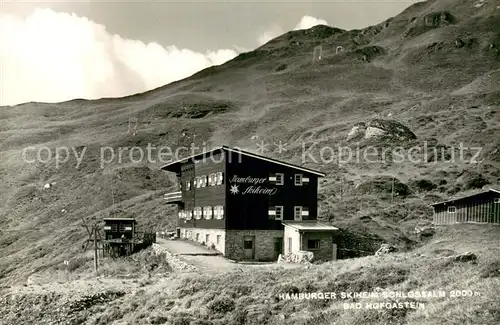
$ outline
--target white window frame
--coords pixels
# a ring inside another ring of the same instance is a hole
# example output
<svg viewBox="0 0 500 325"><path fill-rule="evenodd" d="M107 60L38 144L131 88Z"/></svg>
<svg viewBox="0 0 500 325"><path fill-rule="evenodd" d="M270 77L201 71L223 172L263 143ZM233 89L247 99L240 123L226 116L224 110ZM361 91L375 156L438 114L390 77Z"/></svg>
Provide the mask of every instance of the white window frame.
<svg viewBox="0 0 500 325"><path fill-rule="evenodd" d="M294 185L297 186L302 186L303 184L303 175L301 174L294 174Z"/></svg>
<svg viewBox="0 0 500 325"><path fill-rule="evenodd" d="M222 185L223 183L223 173L221 172L217 172L216 175L216 185Z"/></svg>
<svg viewBox="0 0 500 325"><path fill-rule="evenodd" d="M495 204L499 204L500 202L500 198L494 198L494 202Z"/></svg>
<svg viewBox="0 0 500 325"><path fill-rule="evenodd" d="M208 180L208 186L214 186L216 182L215 181L215 175L216 174L212 173L210 175L209 173Z"/></svg>
<svg viewBox="0 0 500 325"><path fill-rule="evenodd" d="M276 180L276 185L284 185L284 178L285 178L283 173L277 173L275 174ZM279 177L277 176L282 176L280 177L281 181L279 181Z"/></svg>
<svg viewBox="0 0 500 325"><path fill-rule="evenodd" d="M186 191L189 191L191 188L191 180L187 180L189 181L186 181Z"/></svg>
<svg viewBox="0 0 500 325"><path fill-rule="evenodd" d="M448 206L447 211L449 213L456 213L456 206Z"/></svg>
<svg viewBox="0 0 500 325"><path fill-rule="evenodd" d="M196 177L194 181L194 184L195 188L200 188L200 177Z"/></svg>
<svg viewBox="0 0 500 325"><path fill-rule="evenodd" d="M196 220L200 220L202 217L202 211L201 207L195 207L194 210L194 217Z"/></svg>
<svg viewBox="0 0 500 325"><path fill-rule="evenodd" d="M210 206L206 206L204 207L203 208L203 215L204 219L208 220L212 219L213 213L212 207Z"/></svg>
<svg viewBox="0 0 500 325"><path fill-rule="evenodd" d="M216 243L219 244L220 244L221 236L222 235L217 235L216 238Z"/></svg>
<svg viewBox="0 0 500 325"><path fill-rule="evenodd" d="M294 220L300 221L301 220L302 220L303 211L303 207L301 206L294 206Z"/></svg>
<svg viewBox="0 0 500 325"><path fill-rule="evenodd" d="M215 219L220 220L224 218L224 207L222 206L215 206L213 209L214 217Z"/></svg>
<svg viewBox="0 0 500 325"><path fill-rule="evenodd" d="M192 220L193 218L193 210L188 210L190 211L186 211L185 218L186 216L186 220Z"/></svg>
<svg viewBox="0 0 500 325"><path fill-rule="evenodd" d="M275 220L283 220L284 214L284 207L282 206L274 206L274 212ZM271 214L272 216L272 213Z"/></svg>

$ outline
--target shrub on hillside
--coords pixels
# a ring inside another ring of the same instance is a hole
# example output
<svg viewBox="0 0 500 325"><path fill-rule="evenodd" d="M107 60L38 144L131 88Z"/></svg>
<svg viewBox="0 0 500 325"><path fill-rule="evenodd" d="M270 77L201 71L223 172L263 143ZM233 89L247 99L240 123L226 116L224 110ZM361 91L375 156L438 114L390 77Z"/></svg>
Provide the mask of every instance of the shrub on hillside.
<svg viewBox="0 0 500 325"><path fill-rule="evenodd" d="M424 191L422 192L430 191L436 188L438 186L431 181L427 179L417 179L419 180L414 180L410 182L410 187L412 187L416 189L418 191Z"/></svg>
<svg viewBox="0 0 500 325"><path fill-rule="evenodd" d="M222 314L230 312L234 310L236 305L235 301L231 298L227 296L221 296L209 303L207 307L209 311L215 314Z"/></svg>
<svg viewBox="0 0 500 325"><path fill-rule="evenodd" d="M480 271L480 277L483 278L496 277L500 277L500 260L497 260L484 266Z"/></svg>

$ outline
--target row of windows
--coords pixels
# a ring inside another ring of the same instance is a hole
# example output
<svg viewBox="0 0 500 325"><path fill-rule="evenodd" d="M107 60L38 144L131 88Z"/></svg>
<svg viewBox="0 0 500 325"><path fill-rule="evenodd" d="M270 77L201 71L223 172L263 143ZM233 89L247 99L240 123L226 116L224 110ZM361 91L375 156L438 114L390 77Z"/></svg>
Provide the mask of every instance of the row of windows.
<svg viewBox="0 0 500 325"><path fill-rule="evenodd" d="M278 220L283 220L284 211L284 207L282 206L275 206L269 208L268 214L271 219ZM297 221L303 220L304 215L305 216L309 216L309 211L308 207L298 206L294 206L294 220L299 220Z"/></svg>
<svg viewBox="0 0 500 325"><path fill-rule="evenodd" d="M456 206L448 206L447 211L449 213L456 213L457 209L456 210ZM494 203L496 204L500 204L500 198L494 198Z"/></svg>
<svg viewBox="0 0 500 325"><path fill-rule="evenodd" d="M204 207L196 207L192 210L183 210L179 211L178 215L180 219L190 220L195 219L199 220L203 218L207 220L214 219L219 219L217 220L223 219L224 215L224 206L206 206Z"/></svg>
<svg viewBox="0 0 500 325"><path fill-rule="evenodd" d="M213 173L208 175L204 175L196 177L194 180L190 180L186 181L186 187L185 185L186 190L190 190L191 188L191 184L193 181L193 187L198 188L210 186L215 186L222 185L223 183L223 173L221 172L216 172L218 173Z"/></svg>
<svg viewBox="0 0 500 325"><path fill-rule="evenodd" d="M191 183L193 183L193 187L200 188L210 186L215 186L222 185L224 180L223 174L221 171L216 173L212 173L208 175L197 176L194 180L189 180L185 182L185 189L190 191L191 187ZM285 178L283 173L278 173L269 175L269 181L275 185L284 185ZM294 174L294 186L301 186L310 182L309 177L306 177L301 174Z"/></svg>
<svg viewBox="0 0 500 325"><path fill-rule="evenodd" d="M284 182L285 178L283 173L278 173L270 175L269 180L271 182L275 185L284 185ZM309 178L304 176L301 174L294 174L294 185L297 186L301 186L310 182Z"/></svg>
<svg viewBox="0 0 500 325"><path fill-rule="evenodd" d="M132 231L132 227L124 224L120 224L118 230L118 224L112 224L104 227L104 230L114 232L121 232Z"/></svg>

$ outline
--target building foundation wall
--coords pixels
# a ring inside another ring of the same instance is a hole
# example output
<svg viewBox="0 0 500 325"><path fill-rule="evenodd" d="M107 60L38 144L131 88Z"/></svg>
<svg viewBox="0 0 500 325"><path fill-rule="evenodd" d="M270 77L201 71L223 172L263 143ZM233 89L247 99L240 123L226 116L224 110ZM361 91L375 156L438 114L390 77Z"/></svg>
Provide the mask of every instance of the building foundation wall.
<svg viewBox="0 0 500 325"><path fill-rule="evenodd" d="M226 239L226 231L223 229L215 229L193 228L181 228L181 238L190 240L204 245L211 248L212 244L216 250L225 255L226 249L225 245Z"/></svg>
<svg viewBox="0 0 500 325"><path fill-rule="evenodd" d="M253 260L264 261L272 261L276 260L276 241L280 239L281 243L283 239L283 230L226 230L225 255L227 258L238 261L252 258L245 257L244 243L245 237L253 237L254 239L253 245L254 253Z"/></svg>

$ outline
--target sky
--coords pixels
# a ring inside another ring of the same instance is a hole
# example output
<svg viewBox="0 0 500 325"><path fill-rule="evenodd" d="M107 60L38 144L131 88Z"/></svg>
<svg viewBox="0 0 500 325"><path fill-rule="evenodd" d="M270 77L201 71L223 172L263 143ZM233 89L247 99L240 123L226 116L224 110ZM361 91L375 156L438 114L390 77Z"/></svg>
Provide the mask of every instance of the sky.
<svg viewBox="0 0 500 325"><path fill-rule="evenodd" d="M416 1L408 0L378 1L374 0L318 1L245 1L239 0L213 1L123 0L26 1L18 0L0 0L0 105L14 105L30 101L45 102L58 102L78 98L93 99L105 97L120 97L152 89L189 76L209 66L222 64L243 52L249 51L290 30L308 28L321 24L348 30L362 28L376 24L397 14Z"/></svg>

